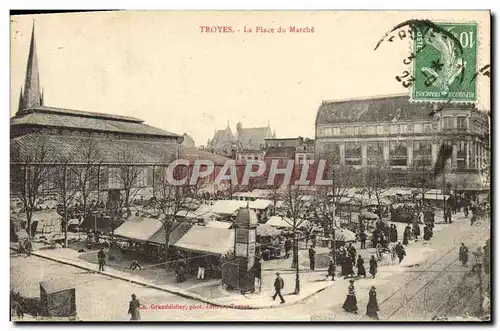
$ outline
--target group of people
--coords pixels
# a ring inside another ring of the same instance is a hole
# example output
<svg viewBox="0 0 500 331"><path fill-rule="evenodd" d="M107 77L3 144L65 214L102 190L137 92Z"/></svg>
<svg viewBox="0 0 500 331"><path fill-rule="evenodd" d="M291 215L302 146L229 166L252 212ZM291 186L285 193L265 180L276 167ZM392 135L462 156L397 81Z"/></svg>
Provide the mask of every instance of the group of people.
<svg viewBox="0 0 500 331"><path fill-rule="evenodd" d="M348 287L348 291L347 296L342 307L346 312L358 313L357 301L355 288L354 284L354 280L350 280L350 283ZM366 309L366 315L370 317L375 319L379 319L378 315L378 311L380 311L377 299L376 286L371 286L369 293L369 298Z"/></svg>
<svg viewBox="0 0 500 331"><path fill-rule="evenodd" d="M335 280L336 262L341 266L341 276L345 277L345 278L358 276L359 277L366 277L366 270L364 265L364 261L363 257L359 253L356 258L356 248L350 243L348 243L346 248L343 244L334 252L334 257L330 260L327 277L331 276L333 281ZM373 279L377 272L378 262L373 254L369 262L370 265L369 272L372 276ZM358 268L357 269L357 273L354 272L354 267Z"/></svg>

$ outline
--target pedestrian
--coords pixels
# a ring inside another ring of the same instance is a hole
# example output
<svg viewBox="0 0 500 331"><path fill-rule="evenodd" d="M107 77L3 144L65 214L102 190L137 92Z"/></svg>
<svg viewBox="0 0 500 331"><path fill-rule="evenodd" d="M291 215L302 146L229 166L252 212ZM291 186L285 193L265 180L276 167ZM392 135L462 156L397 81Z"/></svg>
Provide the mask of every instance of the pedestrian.
<svg viewBox="0 0 500 331"><path fill-rule="evenodd" d="M129 269L131 269L133 271L138 268L141 270L142 270L142 266L139 264L137 260L133 260L133 261L130 266Z"/></svg>
<svg viewBox="0 0 500 331"><path fill-rule="evenodd" d="M461 245L459 249L459 261L463 263L462 264L463 266L467 266L468 260L468 247L463 243L461 243Z"/></svg>
<svg viewBox="0 0 500 331"><path fill-rule="evenodd" d="M471 216L471 226L473 226L473 224L477 221L477 217L476 214L473 214L472 218Z"/></svg>
<svg viewBox="0 0 500 331"><path fill-rule="evenodd" d="M354 246L353 246L350 242L347 250L348 254L350 257L354 266L355 263L356 257L356 250Z"/></svg>
<svg viewBox="0 0 500 331"><path fill-rule="evenodd" d="M328 270L327 279L329 275L330 276L333 278L330 280L334 281L335 279L335 268L336 270L334 259L330 259Z"/></svg>
<svg viewBox="0 0 500 331"><path fill-rule="evenodd" d="M395 251L397 256L399 260L399 263L401 263L403 259L406 254L404 247L399 241L395 248Z"/></svg>
<svg viewBox="0 0 500 331"><path fill-rule="evenodd" d="M284 246L285 250L285 258L289 258L290 256L290 251L292 247L292 244L289 238L287 236L287 240L286 238Z"/></svg>
<svg viewBox="0 0 500 331"><path fill-rule="evenodd" d="M357 301L355 293L354 280L350 280L349 282L350 282L348 289L348 293L344 303L342 307L346 312L352 312L357 313L358 309L357 305Z"/></svg>
<svg viewBox="0 0 500 331"><path fill-rule="evenodd" d="M371 286L369 293L369 300L368 302L366 311L366 315L370 317L378 320L379 319L378 315L379 307L376 294L376 290L375 286Z"/></svg>
<svg viewBox="0 0 500 331"><path fill-rule="evenodd" d="M415 239L418 239L418 237L420 234L420 227L418 223L416 221L413 225L413 227L412 232L415 237Z"/></svg>
<svg viewBox="0 0 500 331"><path fill-rule="evenodd" d="M352 260L350 255L349 255L345 257L343 267L343 275L346 279L348 277L346 276L354 277L353 264L353 260Z"/></svg>
<svg viewBox="0 0 500 331"><path fill-rule="evenodd" d="M365 232L363 230L360 234L360 241L361 245L360 249L366 249L366 242L367 236Z"/></svg>
<svg viewBox="0 0 500 331"><path fill-rule="evenodd" d="M357 265L356 263L358 276L359 277L364 276L362 277L366 278L366 271L364 265L364 261L361 255L358 255Z"/></svg>
<svg viewBox="0 0 500 331"><path fill-rule="evenodd" d="M310 269L313 270L315 269L315 257L316 251L314 250L314 246L313 246L308 249L310 264Z"/></svg>
<svg viewBox="0 0 500 331"><path fill-rule="evenodd" d="M464 214L467 219L469 215L469 210L467 205L465 205L464 208Z"/></svg>
<svg viewBox="0 0 500 331"><path fill-rule="evenodd" d="M374 255L371 255L371 258L369 262L370 265L369 272L372 276L372 278L375 278L377 271L378 265L377 260L376 260Z"/></svg>
<svg viewBox="0 0 500 331"><path fill-rule="evenodd" d="M135 294L133 294L131 295L132 299L129 304L129 308L128 312L131 316L130 320L139 320L141 319L140 314L140 303L137 299Z"/></svg>
<svg viewBox="0 0 500 331"><path fill-rule="evenodd" d="M97 257L98 257L99 271L104 271L104 267L106 256L105 252L104 251L102 247L98 252Z"/></svg>
<svg viewBox="0 0 500 331"><path fill-rule="evenodd" d="M198 264L197 280L204 280L205 275L205 271L206 265L205 258L203 257L201 257Z"/></svg>
<svg viewBox="0 0 500 331"><path fill-rule="evenodd" d="M404 245L408 245L409 244L409 240L411 240L411 229L409 225L407 226L406 226L404 231L403 238L403 243Z"/></svg>
<svg viewBox="0 0 500 331"><path fill-rule="evenodd" d="M284 287L284 281L281 277L279 271L278 273L277 271L276 276L274 283L275 293L272 297L274 301L276 298L278 295L281 301L281 304L285 303L285 301L281 293L281 291Z"/></svg>
<svg viewBox="0 0 500 331"><path fill-rule="evenodd" d="M429 225L427 223L424 227L424 240L428 241L429 239L430 241L431 234L431 230Z"/></svg>

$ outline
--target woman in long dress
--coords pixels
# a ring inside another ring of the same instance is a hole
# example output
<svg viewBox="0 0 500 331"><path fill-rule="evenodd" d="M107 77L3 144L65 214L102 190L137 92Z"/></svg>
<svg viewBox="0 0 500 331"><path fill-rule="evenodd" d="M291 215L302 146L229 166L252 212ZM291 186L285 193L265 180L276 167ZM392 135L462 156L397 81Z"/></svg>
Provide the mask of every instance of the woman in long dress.
<svg viewBox="0 0 500 331"><path fill-rule="evenodd" d="M129 304L129 308L128 312L131 316L130 320L139 320L141 319L140 314L140 302L136 299L136 295L134 294L132 294L132 299Z"/></svg>
<svg viewBox="0 0 500 331"><path fill-rule="evenodd" d="M355 296L354 280L350 280L350 284L348 288L348 293L345 301L342 307L346 312L352 312L357 313L358 309L357 304L356 294Z"/></svg>
<svg viewBox="0 0 500 331"><path fill-rule="evenodd" d="M370 317L379 320L378 313L376 313L380 310L379 308L377 299L376 294L376 290L375 286L372 286L369 292L369 301L367 305L366 315Z"/></svg>
<svg viewBox="0 0 500 331"><path fill-rule="evenodd" d="M370 266L369 271L372 276L374 279L377 272L378 263L377 262L374 255L371 255L371 258L369 262Z"/></svg>

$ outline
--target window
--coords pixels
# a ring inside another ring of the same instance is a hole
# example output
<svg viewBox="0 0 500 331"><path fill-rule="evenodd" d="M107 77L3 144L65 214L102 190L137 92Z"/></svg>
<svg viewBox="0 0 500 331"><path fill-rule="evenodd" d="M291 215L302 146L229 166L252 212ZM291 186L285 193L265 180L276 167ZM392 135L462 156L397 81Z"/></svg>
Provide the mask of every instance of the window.
<svg viewBox="0 0 500 331"><path fill-rule="evenodd" d="M422 124L414 124L413 129L414 133L418 133L419 134L424 133L424 125Z"/></svg>
<svg viewBox="0 0 500 331"><path fill-rule="evenodd" d="M457 119L457 129L462 130L466 130L467 128L466 117L464 116L458 116Z"/></svg>
<svg viewBox="0 0 500 331"><path fill-rule="evenodd" d="M359 126L355 126L354 129L354 134L356 135L360 135L361 133L361 127Z"/></svg>
<svg viewBox="0 0 500 331"><path fill-rule="evenodd" d="M444 127L442 127L446 130L450 130L453 129L453 117L449 116L447 116L443 118L444 122Z"/></svg>
<svg viewBox="0 0 500 331"><path fill-rule="evenodd" d="M120 173L121 168L112 168L110 167L108 171L108 180L109 178L108 187L110 189L119 189L121 188Z"/></svg>
<svg viewBox="0 0 500 331"><path fill-rule="evenodd" d="M367 145L367 164L370 165L376 165L380 164L383 159L383 143L381 142L368 142Z"/></svg>
<svg viewBox="0 0 500 331"><path fill-rule="evenodd" d="M399 129L399 125L390 125L390 134L398 134L399 132L398 133Z"/></svg>
<svg viewBox="0 0 500 331"><path fill-rule="evenodd" d="M399 132L400 134L404 134L408 133L408 125L404 124L401 124L399 128Z"/></svg>
<svg viewBox="0 0 500 331"><path fill-rule="evenodd" d="M332 136L333 132L332 127L328 127L324 129L324 133L325 131L324 135L327 136Z"/></svg>
<svg viewBox="0 0 500 331"><path fill-rule="evenodd" d="M361 144L357 142L347 142L349 143L345 143L345 161L346 165L361 165L362 158L361 149Z"/></svg>
<svg viewBox="0 0 500 331"><path fill-rule="evenodd" d="M324 132L323 128L317 128L317 136L324 136Z"/></svg>
<svg viewBox="0 0 500 331"><path fill-rule="evenodd" d="M347 135L353 135L354 133L354 127L352 126L346 126L344 130L346 136Z"/></svg>
<svg viewBox="0 0 500 331"><path fill-rule="evenodd" d="M467 143L464 141L459 141L461 142L457 142L456 146L457 150L457 168L460 169L464 169L466 168L466 164L467 150L466 152L467 147Z"/></svg>
<svg viewBox="0 0 500 331"><path fill-rule="evenodd" d="M374 126L367 126L365 129L365 134L371 135L375 135L376 133L376 127Z"/></svg>
<svg viewBox="0 0 500 331"><path fill-rule="evenodd" d="M340 135L340 129L338 127L334 127L333 130L333 135L336 136Z"/></svg>
<svg viewBox="0 0 500 331"><path fill-rule="evenodd" d="M324 148L325 155L323 157L329 161L329 162L333 162L335 164L340 164L340 145L335 143L325 143Z"/></svg>
<svg viewBox="0 0 500 331"><path fill-rule="evenodd" d="M407 142L405 141L391 141L389 147L390 145L390 165L393 166L407 166Z"/></svg>
<svg viewBox="0 0 500 331"><path fill-rule="evenodd" d="M382 125L378 125L380 126L377 126L376 131L377 129L377 135L383 135L384 133L384 127Z"/></svg>
<svg viewBox="0 0 500 331"><path fill-rule="evenodd" d="M413 159L414 164L416 167L423 166L430 166L432 163L432 142L430 141L414 141L413 144Z"/></svg>

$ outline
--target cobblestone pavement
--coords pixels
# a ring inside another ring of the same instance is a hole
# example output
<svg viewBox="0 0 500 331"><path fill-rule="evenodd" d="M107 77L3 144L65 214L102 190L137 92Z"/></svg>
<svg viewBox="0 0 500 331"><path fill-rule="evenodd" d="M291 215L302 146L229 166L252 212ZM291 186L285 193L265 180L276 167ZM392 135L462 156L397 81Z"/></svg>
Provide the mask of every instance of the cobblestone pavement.
<svg viewBox="0 0 500 331"><path fill-rule="evenodd" d="M71 278L76 285L78 316L80 320L91 321L121 321L128 320L127 310L130 294L135 293L145 308L141 312L142 320L165 321L281 321L285 320L308 321L312 320L357 321L366 321L365 311L369 288L373 285L377 287L381 320L429 320L438 312L443 313L456 314L462 311L473 311L473 307L478 305L474 298L478 293L470 293L471 299L465 299L459 294L464 292L464 286L469 285L475 286L475 279L466 268L458 264L458 245L464 241L471 250L484 243L489 234L489 222L484 221L471 227L469 221L462 218L455 218L454 222L436 233L430 242L417 241L407 246L407 256L402 264L389 265L379 269L379 273L375 279L360 279L355 282L358 300L359 314L347 314L341 308L347 290L348 280L338 279L333 286L293 306L279 308L243 310L239 310L213 307L188 299L114 279L36 257L11 256L11 288L27 296L39 297L39 281L54 278Z"/></svg>

